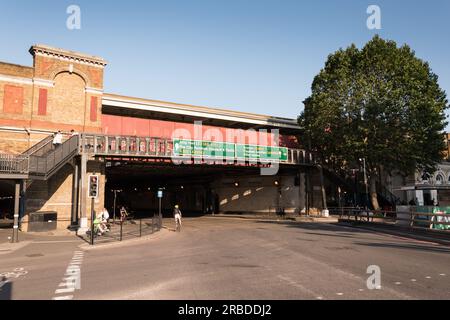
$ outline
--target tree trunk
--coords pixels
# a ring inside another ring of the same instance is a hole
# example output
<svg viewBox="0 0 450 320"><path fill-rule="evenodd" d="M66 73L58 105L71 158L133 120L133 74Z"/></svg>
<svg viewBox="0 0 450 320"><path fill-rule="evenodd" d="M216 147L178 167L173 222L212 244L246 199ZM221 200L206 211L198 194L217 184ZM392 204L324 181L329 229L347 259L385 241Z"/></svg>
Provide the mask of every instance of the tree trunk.
<svg viewBox="0 0 450 320"><path fill-rule="evenodd" d="M375 211L380 209L377 196L376 181L376 176L375 174L371 174L370 179L370 196L372 205Z"/></svg>

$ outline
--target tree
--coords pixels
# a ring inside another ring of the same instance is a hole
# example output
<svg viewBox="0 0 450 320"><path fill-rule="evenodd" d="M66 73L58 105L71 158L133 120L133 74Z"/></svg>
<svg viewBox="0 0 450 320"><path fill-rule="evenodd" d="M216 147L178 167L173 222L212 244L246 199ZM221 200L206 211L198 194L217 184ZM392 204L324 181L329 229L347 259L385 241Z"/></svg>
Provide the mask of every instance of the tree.
<svg viewBox="0 0 450 320"><path fill-rule="evenodd" d="M304 102L305 109L299 117L300 126L304 129L309 148L317 153L321 161L334 170L347 173L359 163L360 159L364 158L370 187L371 201L374 208L379 209L376 186L377 180L381 169L390 172L397 170L406 176L413 173L418 169L433 173L438 162L442 160L445 147L443 136L443 132L447 124L445 110L449 107L445 92L438 86L438 77L431 70L429 64L416 57L414 52L406 44L400 47L393 41L388 41L376 36L360 50L354 45L329 55L325 66L315 78L312 85L312 94Z"/></svg>

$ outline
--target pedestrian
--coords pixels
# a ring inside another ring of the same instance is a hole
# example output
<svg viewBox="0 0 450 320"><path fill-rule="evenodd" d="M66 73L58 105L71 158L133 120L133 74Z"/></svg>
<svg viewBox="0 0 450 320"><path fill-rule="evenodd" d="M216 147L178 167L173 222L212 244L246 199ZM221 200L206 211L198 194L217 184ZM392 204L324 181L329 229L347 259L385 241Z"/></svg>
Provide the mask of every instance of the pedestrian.
<svg viewBox="0 0 450 320"><path fill-rule="evenodd" d="M175 221L176 226L181 228L181 224L182 214L180 208L179 210L179 205L175 205L173 213Z"/></svg>
<svg viewBox="0 0 450 320"><path fill-rule="evenodd" d="M123 205L120 210L121 221L124 222L126 219L128 215L128 213L125 207Z"/></svg>
<svg viewBox="0 0 450 320"><path fill-rule="evenodd" d="M71 137L76 136L78 136L80 134L73 129L70 131Z"/></svg>
<svg viewBox="0 0 450 320"><path fill-rule="evenodd" d="M55 149L62 144L62 139L63 137L61 131L59 131L54 133L53 141L53 145Z"/></svg>

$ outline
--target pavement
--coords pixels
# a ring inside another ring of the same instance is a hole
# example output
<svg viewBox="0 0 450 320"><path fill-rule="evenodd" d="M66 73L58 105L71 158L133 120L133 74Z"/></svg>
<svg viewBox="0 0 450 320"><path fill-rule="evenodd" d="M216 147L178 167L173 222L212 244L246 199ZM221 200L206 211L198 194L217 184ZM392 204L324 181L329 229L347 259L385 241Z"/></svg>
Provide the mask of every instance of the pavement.
<svg viewBox="0 0 450 320"><path fill-rule="evenodd" d="M182 232L173 232L173 220L164 220L165 230L148 237L92 249L88 248L83 240L75 237L57 236L50 240L43 236L38 239L34 238L25 246L0 256L0 299L165 299L195 300L199 299L268 300L287 299L291 300L392 299L450 299L450 247L439 244L332 223L327 223L247 219L230 217L209 216L197 218L184 218ZM378 290L368 287L367 283L373 280L373 270L379 270L381 286ZM77 286L67 283L75 269L77 273Z"/></svg>

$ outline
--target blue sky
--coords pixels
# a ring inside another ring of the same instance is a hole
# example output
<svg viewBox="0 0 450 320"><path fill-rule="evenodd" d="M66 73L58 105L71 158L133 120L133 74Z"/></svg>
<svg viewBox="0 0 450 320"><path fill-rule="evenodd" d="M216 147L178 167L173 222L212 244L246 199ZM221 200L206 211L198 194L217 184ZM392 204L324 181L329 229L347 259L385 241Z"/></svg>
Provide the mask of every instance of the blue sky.
<svg viewBox="0 0 450 320"><path fill-rule="evenodd" d="M25 65L32 64L28 49L33 44L40 43L101 56L109 61L105 76L105 91L113 93L295 118L303 108L302 102L310 93L311 81L323 66L327 55L354 42L359 48L376 33L399 44L407 43L415 50L418 57L428 61L439 78L441 87L450 95L450 0L411 1L349 0L335 1L239 0L185 0L181 1L94 0L49 0L31 1L15 0L2 3L0 13L0 28L3 36L0 54L0 60ZM382 15L382 29L374 31L366 28L367 8L371 3L380 6ZM70 31L66 28L67 8L71 3L81 7L81 30Z"/></svg>

